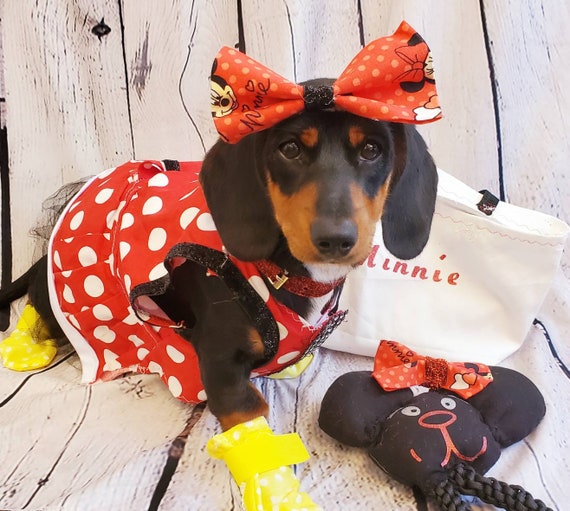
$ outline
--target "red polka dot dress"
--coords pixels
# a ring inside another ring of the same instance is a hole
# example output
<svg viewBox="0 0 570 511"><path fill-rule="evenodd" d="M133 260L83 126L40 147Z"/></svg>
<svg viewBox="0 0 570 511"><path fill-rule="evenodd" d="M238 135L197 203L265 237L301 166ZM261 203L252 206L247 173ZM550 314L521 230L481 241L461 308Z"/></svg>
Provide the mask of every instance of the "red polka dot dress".
<svg viewBox="0 0 570 511"><path fill-rule="evenodd" d="M200 377L197 356L191 344L176 333L176 326L146 293L136 291L163 285L168 279L168 271L181 263L167 257L172 248L202 246L223 253L223 246L208 208L198 178L201 162L181 162L176 170L167 170L161 161L136 162L132 161L102 173L91 180L68 205L55 228L50 242L49 255L49 288L52 308L66 335L74 346L82 362L84 383L112 379L126 372L158 373L174 396L186 402L200 402L207 398ZM255 371L255 375L268 375L298 361L319 339L329 317L326 313L316 325L310 325L293 311L273 299L254 263L243 262L229 257L272 314L279 333L277 352L269 362Z"/></svg>

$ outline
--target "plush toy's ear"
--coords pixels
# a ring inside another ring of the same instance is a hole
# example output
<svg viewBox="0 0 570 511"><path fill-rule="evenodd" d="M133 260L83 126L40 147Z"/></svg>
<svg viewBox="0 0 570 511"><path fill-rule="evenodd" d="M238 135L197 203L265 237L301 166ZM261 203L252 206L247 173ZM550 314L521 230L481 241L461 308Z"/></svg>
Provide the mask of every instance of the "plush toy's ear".
<svg viewBox="0 0 570 511"><path fill-rule="evenodd" d="M208 205L217 228L228 252L240 259L248 261L263 259L271 255L279 239L280 230L274 217L273 209L267 192L261 155L266 133L262 132L249 135L236 144L230 144L220 140L208 152L203 162L200 178Z"/></svg>
<svg viewBox="0 0 570 511"><path fill-rule="evenodd" d="M396 163L382 217L382 230L384 243L387 249L396 257L402 259L410 259L419 255L423 249L429 237L437 192L437 185L438 179L436 166L421 135L417 132L414 126L393 123L393 130L396 152Z"/></svg>
<svg viewBox="0 0 570 511"><path fill-rule="evenodd" d="M384 391L372 377L370 371L360 371L345 374L339 377L331 386L323 398L319 418L319 425L323 431L341 443L356 447L369 447L378 441L385 421L389 415L414 397L409 389L388 392Z"/></svg>
<svg viewBox="0 0 570 511"><path fill-rule="evenodd" d="M521 440L533 431L545 415L546 408L543 396L535 385L527 377L516 371L507 368L492 366L491 370L493 377L493 382L480 392L468 400L470 404L478 409L486 422L495 438L503 448Z"/></svg>

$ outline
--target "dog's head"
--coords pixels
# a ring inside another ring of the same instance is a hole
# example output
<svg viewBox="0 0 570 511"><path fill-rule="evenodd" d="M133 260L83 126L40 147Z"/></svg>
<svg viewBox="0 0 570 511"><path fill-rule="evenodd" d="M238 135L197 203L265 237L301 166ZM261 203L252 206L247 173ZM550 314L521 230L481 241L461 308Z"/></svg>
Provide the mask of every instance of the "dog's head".
<svg viewBox="0 0 570 511"><path fill-rule="evenodd" d="M241 260L257 260L270 257L283 235L293 256L304 264L330 264L355 265L367 258L378 221L382 220L383 235L386 246L396 257L407 259L418 256L428 239L435 202L437 183L436 168L423 140L413 126L364 118L332 108L327 110L304 111L266 130L246 136L235 145L219 140L209 152L204 161L201 179L214 220L227 250Z"/></svg>

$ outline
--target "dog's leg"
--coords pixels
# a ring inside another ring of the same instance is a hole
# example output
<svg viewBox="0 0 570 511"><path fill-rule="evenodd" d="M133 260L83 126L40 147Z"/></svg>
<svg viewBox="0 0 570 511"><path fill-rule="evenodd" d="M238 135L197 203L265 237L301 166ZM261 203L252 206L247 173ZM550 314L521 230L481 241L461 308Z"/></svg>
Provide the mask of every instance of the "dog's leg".
<svg viewBox="0 0 570 511"><path fill-rule="evenodd" d="M213 277L199 265L186 263L175 268L171 276L171 287L162 295L153 298L172 319L186 326L178 332L194 346L199 360L201 377L207 397L208 407L218 419L224 431L210 440L207 450L213 458L224 460L241 490L247 511L300 509L304 507L309 510L318 509L306 494L299 492L299 483L289 465L306 461L309 456L298 435L274 435L266 421L268 406L262 395L250 382L250 373L264 358L265 347L261 338L236 296L219 278Z"/></svg>
<svg viewBox="0 0 570 511"><path fill-rule="evenodd" d="M234 304L226 303L212 307L217 310L212 316L218 318L215 324L209 323L207 330L209 343L216 339L232 339L233 343L221 343L220 349L200 349L200 345L206 340L197 332L193 332L193 337L198 334L198 348L202 377L211 411L217 416L224 431L210 440L206 449L212 457L224 460L241 491L245 507L248 511L302 509L314 510L319 509L307 494L299 491L299 484L290 465L306 461L310 457L298 434L274 435L266 420L267 404L261 394L250 382L251 360L259 359L260 342L258 336L252 328L241 331L238 325L244 325L243 317L235 324L231 318L241 312ZM246 338L239 350L235 348L235 337ZM227 351L231 344L233 351Z"/></svg>
<svg viewBox="0 0 570 511"><path fill-rule="evenodd" d="M0 342L0 353L2 357L4 366L13 370L20 371L35 370L49 365L57 353L57 342L50 335L42 319L31 303L26 304L14 330L9 337Z"/></svg>
<svg viewBox="0 0 570 511"><path fill-rule="evenodd" d="M61 331L53 316L49 302L47 287L47 257L44 256L37 262L22 276L0 293L0 302L7 303L28 293L29 301L25 306L14 331L0 343L0 353L5 367L19 371L33 370L47 366L53 359L57 352L57 343L55 338L61 336Z"/></svg>

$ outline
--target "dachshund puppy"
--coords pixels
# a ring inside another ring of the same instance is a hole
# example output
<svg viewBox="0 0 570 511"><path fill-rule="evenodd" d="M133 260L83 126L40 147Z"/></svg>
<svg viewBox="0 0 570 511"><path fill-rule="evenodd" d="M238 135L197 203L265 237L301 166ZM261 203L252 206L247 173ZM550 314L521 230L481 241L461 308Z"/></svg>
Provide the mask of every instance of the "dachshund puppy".
<svg viewBox="0 0 570 511"><path fill-rule="evenodd" d="M398 258L409 259L420 254L429 236L437 189L436 167L414 125L376 119L358 115L328 101L336 85L330 80L308 81L303 87L321 97L316 108L305 96L306 108L266 126L254 108L262 106L268 92L274 88L266 72L249 109L236 86L231 90L232 78L215 81L216 103L222 104L221 94L230 86L233 99L212 110L222 137L210 150L202 163L166 161L129 162L96 176L72 199L55 227L48 254L17 281L0 292L0 308L28 291L30 301L53 338L65 334L81 357L85 382L110 379L129 371L158 373L174 395L187 402L206 401L225 432L267 414L267 403L250 381L250 377L275 373L311 354L343 319L345 312L336 310L345 276L368 257L377 225L381 224L386 248ZM231 141L218 126L232 124L232 112L242 116L237 126L246 131ZM395 44L405 36L418 45L417 36L407 24ZM277 467L302 460L279 457Z"/></svg>

